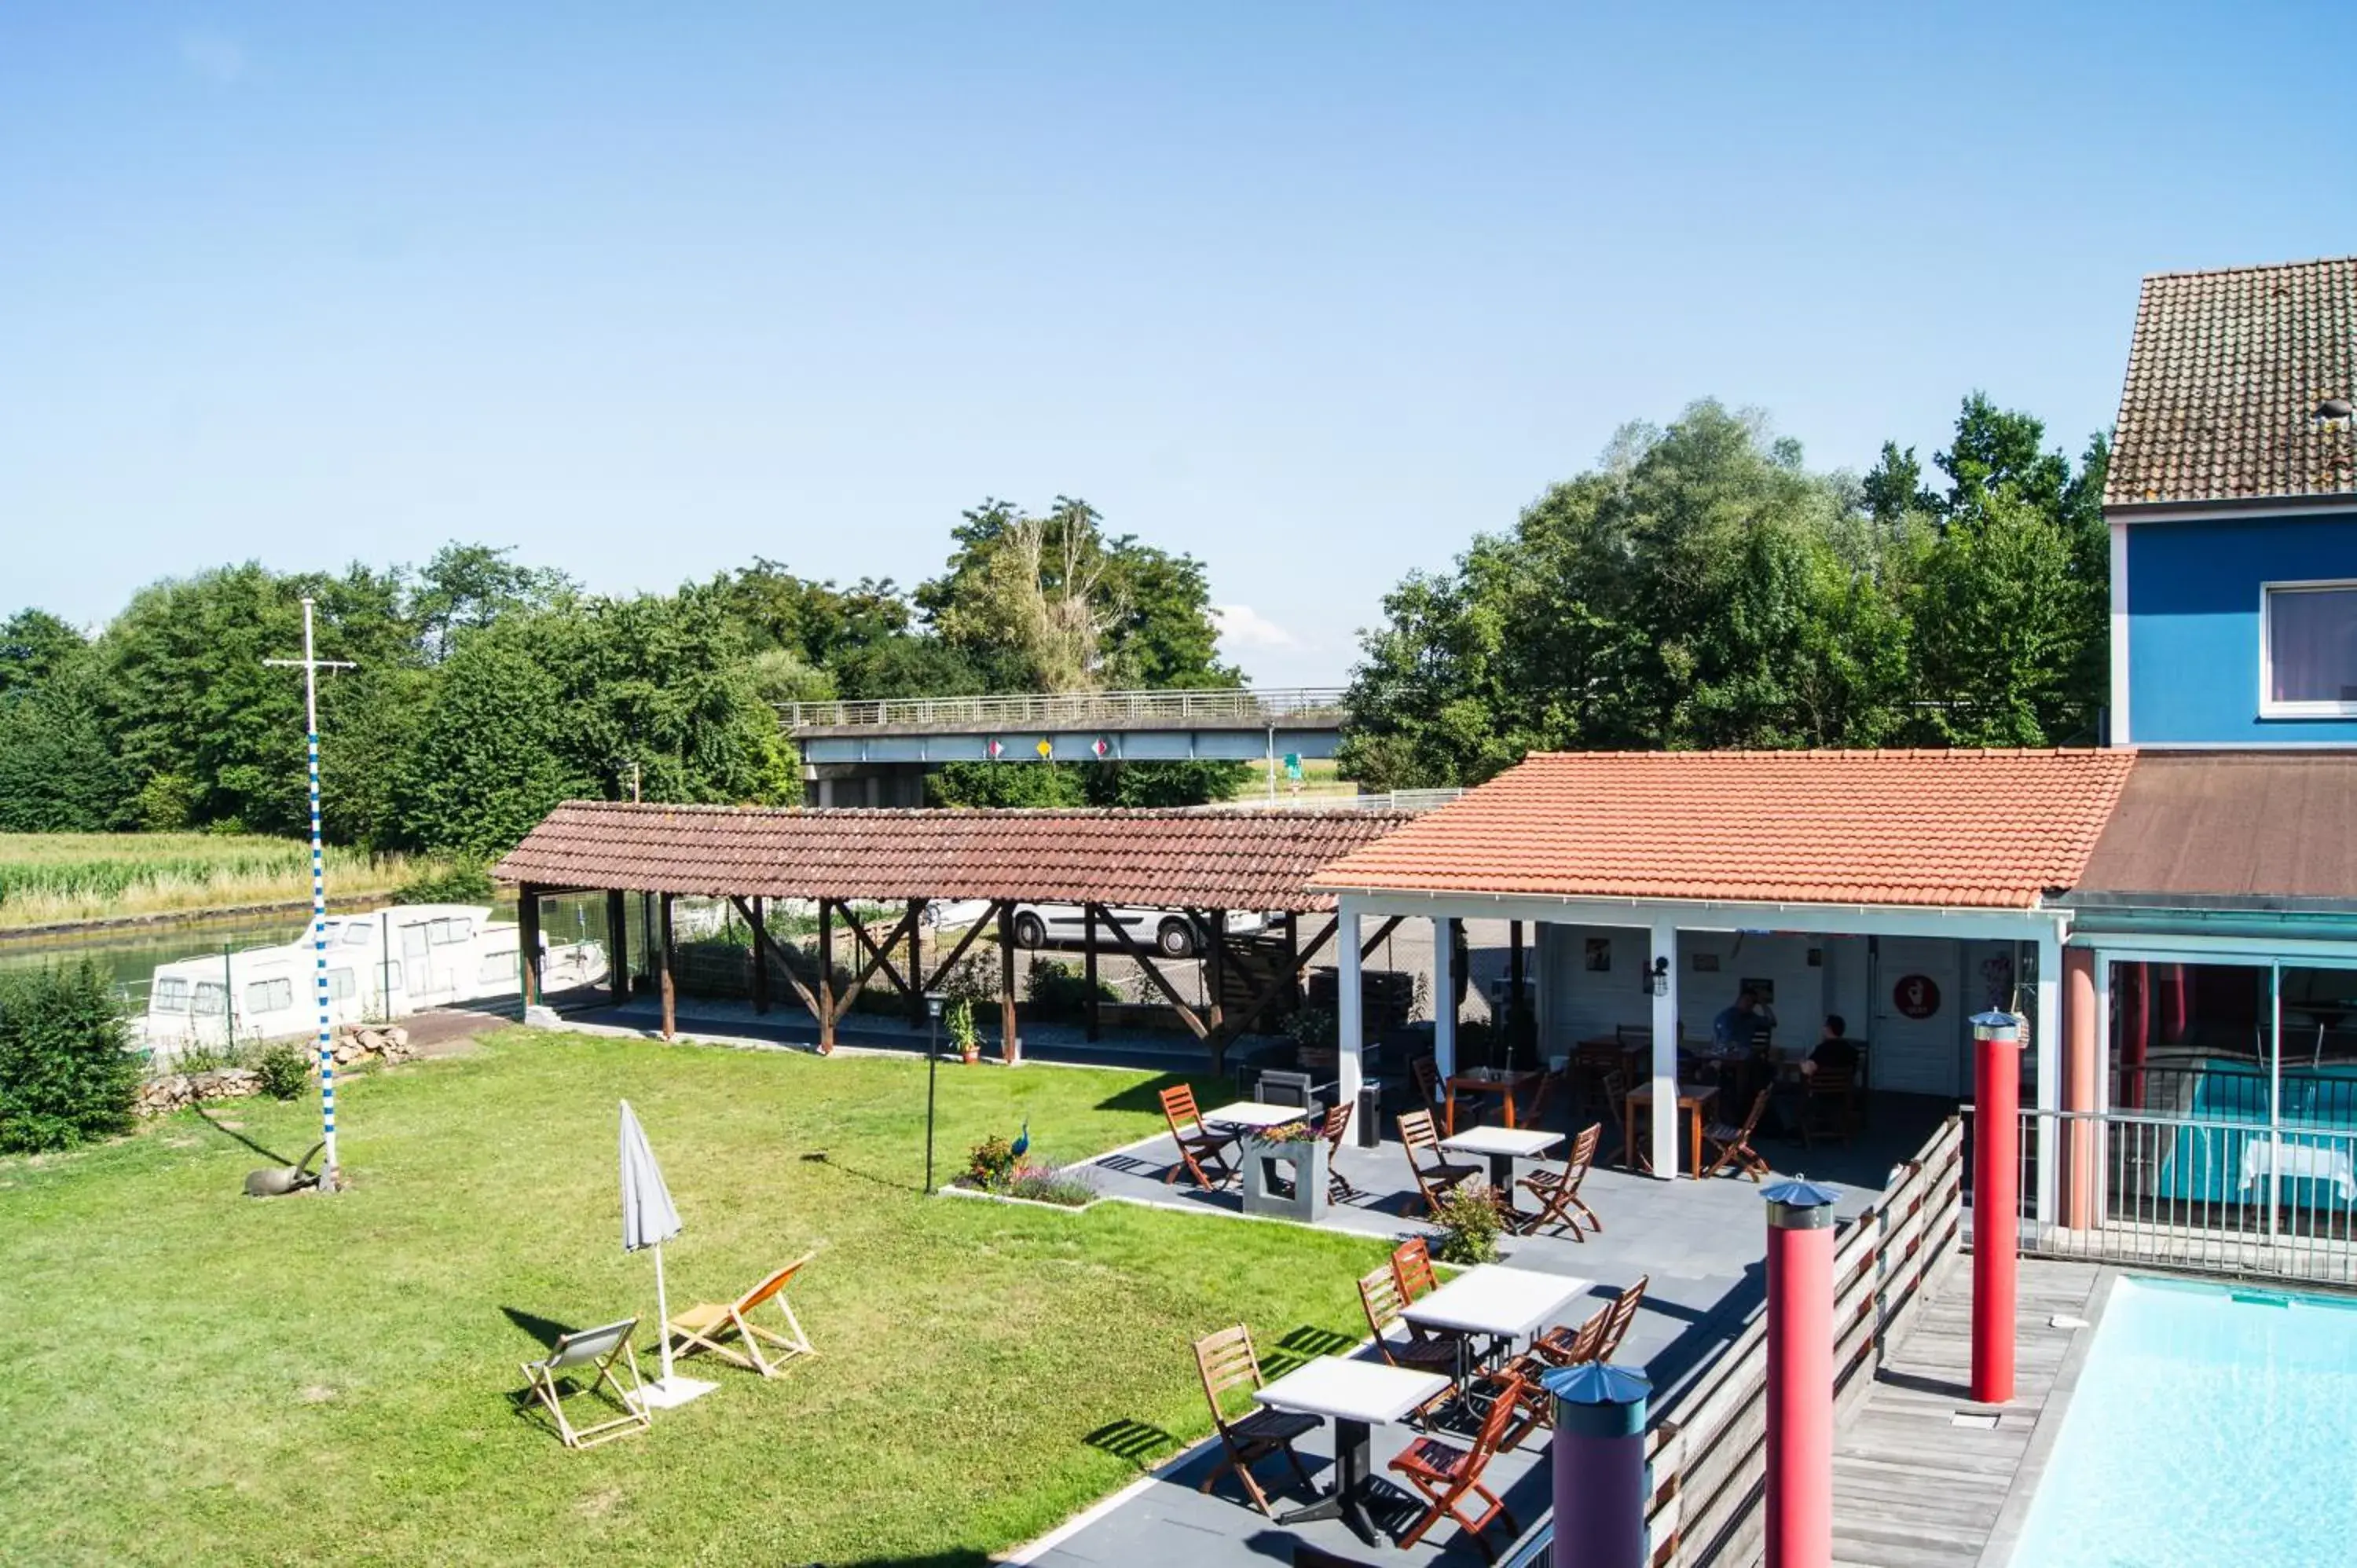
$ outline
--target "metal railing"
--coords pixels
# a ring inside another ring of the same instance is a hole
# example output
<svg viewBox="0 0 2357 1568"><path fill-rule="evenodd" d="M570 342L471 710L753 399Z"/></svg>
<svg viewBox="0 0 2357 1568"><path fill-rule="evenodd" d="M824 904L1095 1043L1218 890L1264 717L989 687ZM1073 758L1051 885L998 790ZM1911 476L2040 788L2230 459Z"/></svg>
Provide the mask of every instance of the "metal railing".
<svg viewBox="0 0 2357 1568"><path fill-rule="evenodd" d="M1194 724L1248 728L1310 720L1338 724L1344 714L1344 688L1221 688L1005 694L952 697L780 703L780 713L791 729L819 728L1043 730L1107 724Z"/></svg>
<svg viewBox="0 0 2357 1568"><path fill-rule="evenodd" d="M2158 1115L2128 1112L2021 1112L2022 1251L2026 1253L2247 1277L2357 1284L2357 1128L2321 1122ZM2041 1162L2052 1166L2040 1216Z"/></svg>

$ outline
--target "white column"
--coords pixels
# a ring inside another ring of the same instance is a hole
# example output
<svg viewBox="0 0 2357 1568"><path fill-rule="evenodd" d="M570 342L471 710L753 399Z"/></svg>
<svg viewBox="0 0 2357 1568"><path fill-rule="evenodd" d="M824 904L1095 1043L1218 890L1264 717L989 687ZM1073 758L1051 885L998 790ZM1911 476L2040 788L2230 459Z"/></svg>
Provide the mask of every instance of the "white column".
<svg viewBox="0 0 2357 1568"><path fill-rule="evenodd" d="M1667 960L1663 991L1652 998L1652 1084L1653 1102L1648 1155L1656 1176L1667 1179L1679 1171L1680 1117L1677 1108L1678 986L1679 970L1674 917L1656 917L1652 927L1652 964Z"/></svg>
<svg viewBox="0 0 2357 1568"><path fill-rule="evenodd" d="M2050 1112L2061 1107L2062 948L2060 929L2050 928L2039 937L2034 1030L2038 1079L2037 1109ZM2038 1187L2035 1218L2041 1226L2052 1224L2056 1215L2061 1144L2058 1134L2060 1122L2043 1116L2037 1122Z"/></svg>
<svg viewBox="0 0 2357 1568"><path fill-rule="evenodd" d="M1432 921L1434 953L1433 1010L1436 1067L1444 1079L1456 1071L1456 1040L1457 1020L1454 1000L1454 921L1436 917Z"/></svg>
<svg viewBox="0 0 2357 1568"><path fill-rule="evenodd" d="M1346 903L1337 912L1335 940L1338 950L1337 1022L1339 1048L1338 1090L1340 1103L1356 1105L1363 1079L1361 1056L1362 1042L1360 913Z"/></svg>

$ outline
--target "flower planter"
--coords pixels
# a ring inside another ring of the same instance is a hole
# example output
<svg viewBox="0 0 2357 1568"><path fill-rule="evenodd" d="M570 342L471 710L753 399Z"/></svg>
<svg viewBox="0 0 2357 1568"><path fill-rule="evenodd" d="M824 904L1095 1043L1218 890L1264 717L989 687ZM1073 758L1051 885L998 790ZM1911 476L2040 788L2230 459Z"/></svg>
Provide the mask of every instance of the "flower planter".
<svg viewBox="0 0 2357 1568"><path fill-rule="evenodd" d="M1238 1146L1243 1167L1243 1205L1247 1213L1316 1224L1326 1214L1329 1182L1327 1143L1321 1138L1285 1141L1249 1136Z"/></svg>

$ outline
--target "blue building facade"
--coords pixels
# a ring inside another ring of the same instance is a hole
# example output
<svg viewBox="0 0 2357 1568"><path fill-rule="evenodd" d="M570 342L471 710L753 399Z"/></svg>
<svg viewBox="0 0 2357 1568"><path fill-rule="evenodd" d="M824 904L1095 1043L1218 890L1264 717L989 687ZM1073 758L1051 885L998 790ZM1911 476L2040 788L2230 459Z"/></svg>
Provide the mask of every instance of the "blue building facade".
<svg viewBox="0 0 2357 1568"><path fill-rule="evenodd" d="M2114 743L2161 746L2357 746L2357 510L2321 509L2267 515L2114 521Z"/></svg>

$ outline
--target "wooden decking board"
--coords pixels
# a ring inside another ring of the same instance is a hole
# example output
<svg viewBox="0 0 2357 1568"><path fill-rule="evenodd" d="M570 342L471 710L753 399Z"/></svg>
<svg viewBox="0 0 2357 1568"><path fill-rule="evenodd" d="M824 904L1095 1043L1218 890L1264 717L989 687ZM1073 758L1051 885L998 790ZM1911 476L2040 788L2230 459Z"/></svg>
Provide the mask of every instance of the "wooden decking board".
<svg viewBox="0 0 2357 1568"><path fill-rule="evenodd" d="M2099 1272L2096 1265L2024 1260L2018 1298L2016 1401L1994 1413L1971 1404L1966 1392L1970 1364L1970 1284L1964 1269L1951 1270L1921 1308L1907 1338L1893 1348L1874 1387L1837 1434L1835 1465L1835 1563L1851 1568L1969 1568L1977 1563L2003 1509L2075 1332L2049 1326L2054 1316L2083 1316ZM1953 1419L1959 1411L1999 1416L1994 1429L1958 1427Z"/></svg>

